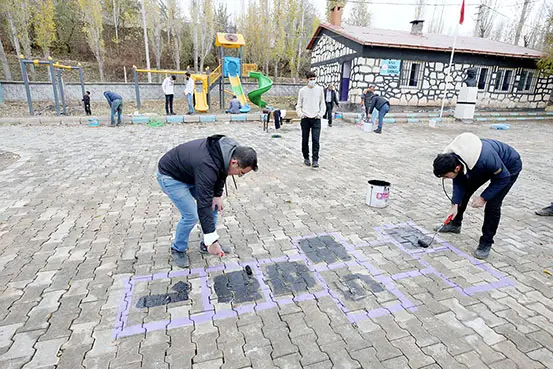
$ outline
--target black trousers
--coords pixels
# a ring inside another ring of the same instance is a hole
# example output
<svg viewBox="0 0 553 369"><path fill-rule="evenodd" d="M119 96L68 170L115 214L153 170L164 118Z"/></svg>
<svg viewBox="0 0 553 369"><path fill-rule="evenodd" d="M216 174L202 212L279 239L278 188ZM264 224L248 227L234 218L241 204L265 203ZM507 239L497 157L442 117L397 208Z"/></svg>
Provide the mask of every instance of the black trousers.
<svg viewBox="0 0 553 369"><path fill-rule="evenodd" d="M90 104L84 104L85 111L86 115L91 115L91 109Z"/></svg>
<svg viewBox="0 0 553 369"><path fill-rule="evenodd" d="M331 102L326 102L326 112L324 118L327 119L328 119L328 124L331 125L332 125L332 115L333 103Z"/></svg>
<svg viewBox="0 0 553 369"><path fill-rule="evenodd" d="M512 175L508 184L492 199L486 202L484 213L484 220L482 228L482 235L479 243L482 245L491 245L495 242L493 239L497 231L501 215L501 208L503 200L518 178L518 174L516 175ZM462 224L463 216L471 197L478 188L484 184L482 183L471 183L469 182L464 195L462 202L458 207L458 214L452 222L453 225L459 226Z"/></svg>
<svg viewBox="0 0 553 369"><path fill-rule="evenodd" d="M313 161L318 161L319 157L319 143L321 128L321 119L313 118L301 118L302 140L302 151L304 159L309 159L309 136L311 131L312 141L312 150L313 152L312 157Z"/></svg>
<svg viewBox="0 0 553 369"><path fill-rule="evenodd" d="M173 114L174 114L173 107L173 103L174 95L172 94L168 94L170 95L165 95L165 105L166 115Z"/></svg>

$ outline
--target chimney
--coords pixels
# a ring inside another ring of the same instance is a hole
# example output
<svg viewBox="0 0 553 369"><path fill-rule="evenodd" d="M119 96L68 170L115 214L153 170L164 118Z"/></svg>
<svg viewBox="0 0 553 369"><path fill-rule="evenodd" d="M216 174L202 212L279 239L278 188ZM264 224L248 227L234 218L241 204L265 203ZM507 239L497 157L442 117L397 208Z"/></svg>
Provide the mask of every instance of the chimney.
<svg viewBox="0 0 553 369"><path fill-rule="evenodd" d="M337 4L331 9L330 14L330 23L335 26L340 27L341 27L343 9L344 5L339 3L340 4Z"/></svg>
<svg viewBox="0 0 553 369"><path fill-rule="evenodd" d="M411 32L409 32L413 35L422 35L422 32L424 20L414 20L410 22L412 25Z"/></svg>

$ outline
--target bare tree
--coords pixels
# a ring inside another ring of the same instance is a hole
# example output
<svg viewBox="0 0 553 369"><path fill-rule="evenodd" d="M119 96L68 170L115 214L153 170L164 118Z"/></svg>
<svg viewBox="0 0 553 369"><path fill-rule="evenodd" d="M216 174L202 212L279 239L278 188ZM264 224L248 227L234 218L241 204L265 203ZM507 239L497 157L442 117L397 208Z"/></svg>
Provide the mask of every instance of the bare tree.
<svg viewBox="0 0 553 369"><path fill-rule="evenodd" d="M170 48L171 40L173 44L172 51L173 58L176 70L180 70L180 52L182 43L181 36L183 20L180 18L178 5L176 0L167 0L167 43Z"/></svg>
<svg viewBox="0 0 553 369"><path fill-rule="evenodd" d="M440 4L441 5L434 5L432 12L432 17L427 28L428 33L436 33L438 34L443 33L444 28L444 24L445 6Z"/></svg>
<svg viewBox="0 0 553 369"><path fill-rule="evenodd" d="M78 0L82 15L83 15L85 25L84 30L86 34L88 44L90 48L97 60L99 68L100 77L101 81L104 81L104 74L103 70L104 58L104 41L102 37L103 26L102 15L102 5L100 1L95 1L91 2L87 0Z"/></svg>
<svg viewBox="0 0 553 369"><path fill-rule="evenodd" d="M416 20L420 20L422 19L425 5L425 0L417 0L415 9L414 18Z"/></svg>
<svg viewBox="0 0 553 369"><path fill-rule="evenodd" d="M146 0L141 0L141 9L143 26L144 42L145 46L146 62L146 67L148 70L151 69L150 64L149 48L148 37L148 29L146 12L146 8L145 4ZM147 73L148 78L148 82L151 83L152 81L152 77L150 72Z"/></svg>
<svg viewBox="0 0 553 369"><path fill-rule="evenodd" d="M198 31L200 26L199 22L200 14L200 0L192 0L191 3L191 24L190 24L192 31L193 55L193 59L194 71L198 71L199 47L199 38Z"/></svg>
<svg viewBox="0 0 553 369"><path fill-rule="evenodd" d="M151 1L148 3L147 10L148 30L149 36L152 40L152 46L154 54L156 65L156 69L161 69L161 59L163 48L163 21L161 11L159 4L155 1ZM157 76L161 78L161 75Z"/></svg>
<svg viewBox="0 0 553 369"><path fill-rule="evenodd" d="M493 9L497 7L497 0L483 0L478 7L477 19L473 33L475 37L488 38L494 26L494 20L496 19L496 15L494 14Z"/></svg>
<svg viewBox="0 0 553 369"><path fill-rule="evenodd" d="M516 27L514 39L514 45L518 45L522 31L524 25L527 20L528 14L531 9L530 3L531 5L532 1L533 0L524 0L524 1L520 15L519 21Z"/></svg>
<svg viewBox="0 0 553 369"><path fill-rule="evenodd" d="M200 34L200 66L199 64L200 71L204 71L204 63L206 58L210 52L213 46L215 34L214 15L213 3L212 0L203 0L202 3L203 16L202 23L202 31Z"/></svg>
<svg viewBox="0 0 553 369"><path fill-rule="evenodd" d="M12 80L12 77L8 61L7 60L6 56L2 42L0 37L0 60L2 63L4 75L4 79L9 81Z"/></svg>
<svg viewBox="0 0 553 369"><path fill-rule="evenodd" d="M364 2L358 2L352 9L350 15L346 21L346 23L354 26L369 27L371 22L371 15L368 8L368 4Z"/></svg>
<svg viewBox="0 0 553 369"><path fill-rule="evenodd" d="M119 37L118 30L120 22L121 12L121 4L120 0L112 0L112 14L115 33L115 42L119 42Z"/></svg>

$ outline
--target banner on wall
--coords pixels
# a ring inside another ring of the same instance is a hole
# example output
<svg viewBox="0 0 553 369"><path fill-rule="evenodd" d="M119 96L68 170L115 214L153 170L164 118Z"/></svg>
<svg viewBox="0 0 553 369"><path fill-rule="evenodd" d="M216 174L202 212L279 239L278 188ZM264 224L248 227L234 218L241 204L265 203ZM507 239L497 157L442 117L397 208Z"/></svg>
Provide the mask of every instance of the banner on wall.
<svg viewBox="0 0 553 369"><path fill-rule="evenodd" d="M383 59L381 62L380 71L380 75L400 75L401 60Z"/></svg>

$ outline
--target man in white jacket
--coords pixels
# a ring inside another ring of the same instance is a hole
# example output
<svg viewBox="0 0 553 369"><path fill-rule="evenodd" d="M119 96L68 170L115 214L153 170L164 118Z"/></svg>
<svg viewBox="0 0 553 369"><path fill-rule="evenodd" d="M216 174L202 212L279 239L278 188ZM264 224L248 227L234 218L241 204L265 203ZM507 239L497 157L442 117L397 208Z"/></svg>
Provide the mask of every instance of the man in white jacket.
<svg viewBox="0 0 553 369"><path fill-rule="evenodd" d="M166 115L175 115L173 108L174 90L174 85L176 78L175 74L171 76L167 76L164 80L162 84L162 89L165 95L165 105Z"/></svg>
<svg viewBox="0 0 553 369"><path fill-rule="evenodd" d="M326 111L326 105L324 97L324 92L322 87L316 85L316 76L314 72L310 71L306 74L307 82L307 86L301 88L298 95L298 99L296 107L296 113L301 118L302 140L302 151L305 165L315 168L319 168L319 143L321 128L321 119ZM312 164L309 159L309 139L310 131L312 136Z"/></svg>
<svg viewBox="0 0 553 369"><path fill-rule="evenodd" d="M191 74L187 72L185 75L186 75L186 84L184 93L187 99L188 104L188 108L189 110L187 114L194 114L195 112L193 103L194 85L194 81L191 77Z"/></svg>

